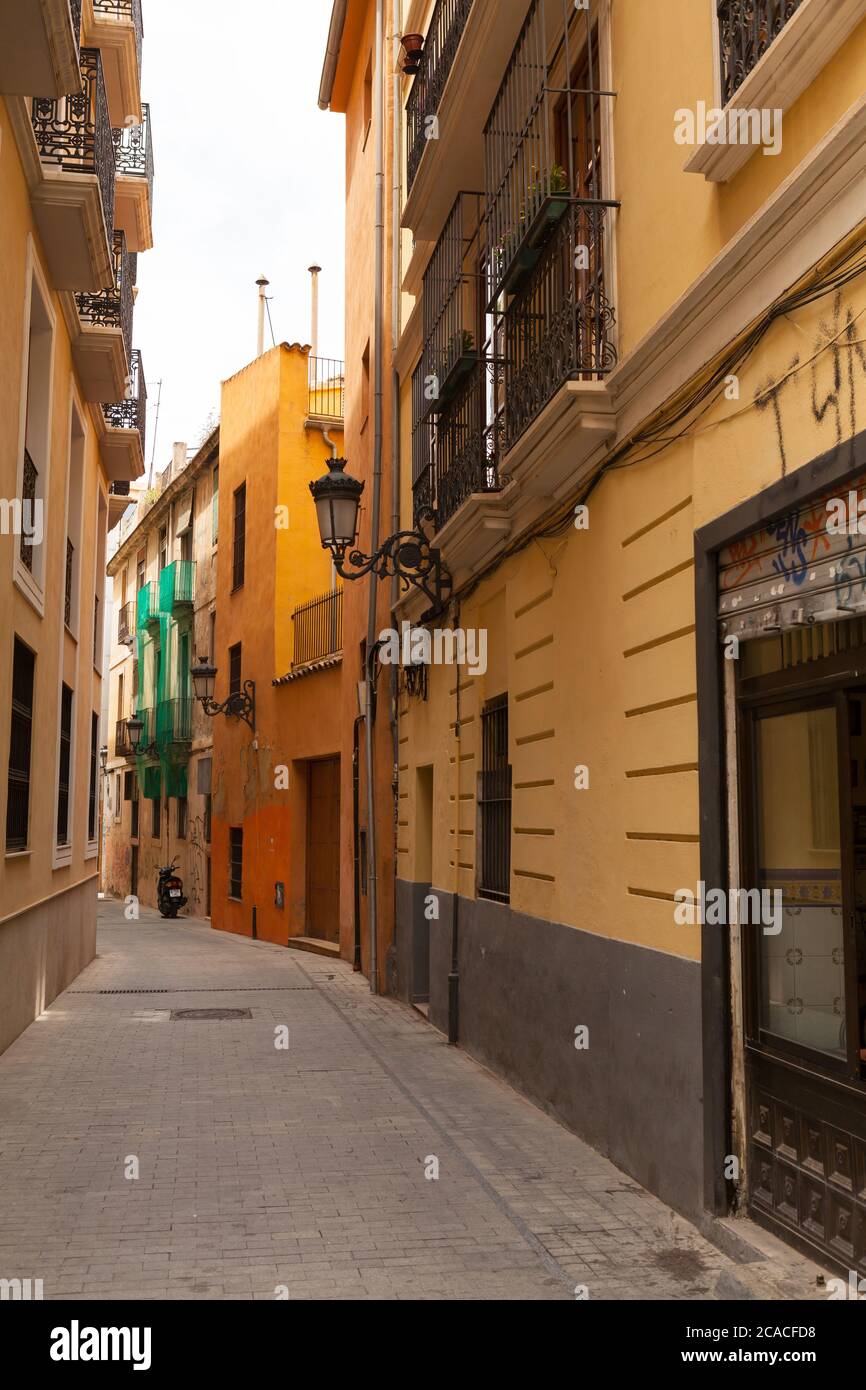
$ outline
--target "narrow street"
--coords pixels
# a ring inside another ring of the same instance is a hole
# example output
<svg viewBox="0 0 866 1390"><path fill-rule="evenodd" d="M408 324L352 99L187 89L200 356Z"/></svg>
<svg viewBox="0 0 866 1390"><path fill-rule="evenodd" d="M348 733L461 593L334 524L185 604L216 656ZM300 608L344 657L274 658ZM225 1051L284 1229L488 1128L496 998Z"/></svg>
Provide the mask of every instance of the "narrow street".
<svg viewBox="0 0 866 1390"><path fill-rule="evenodd" d="M378 1298L573 1299L580 1283L592 1299L713 1299L732 1262L651 1195L457 1049L415 1013L396 1002L371 997L366 982L343 963L214 932L202 921L165 922L145 909L138 924L124 921L121 904L103 902L97 959L0 1058L0 1274L44 1279L44 1298ZM247 1010L238 1020L176 1019L175 1010ZM274 1046L278 1027L289 1029L288 1050ZM436 1158L439 1180L424 1178ZM139 1177L124 1176L138 1159Z"/></svg>

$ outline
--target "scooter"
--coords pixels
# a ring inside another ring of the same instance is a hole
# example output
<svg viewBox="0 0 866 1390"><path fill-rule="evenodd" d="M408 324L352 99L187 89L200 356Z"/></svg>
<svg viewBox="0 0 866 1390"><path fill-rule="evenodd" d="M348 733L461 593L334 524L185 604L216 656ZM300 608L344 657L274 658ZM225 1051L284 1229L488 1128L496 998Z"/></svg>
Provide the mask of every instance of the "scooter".
<svg viewBox="0 0 866 1390"><path fill-rule="evenodd" d="M176 861L169 865L158 870L157 906L162 916L168 919L173 919L177 917L178 909L186 905L188 900L184 895L182 879L175 874Z"/></svg>

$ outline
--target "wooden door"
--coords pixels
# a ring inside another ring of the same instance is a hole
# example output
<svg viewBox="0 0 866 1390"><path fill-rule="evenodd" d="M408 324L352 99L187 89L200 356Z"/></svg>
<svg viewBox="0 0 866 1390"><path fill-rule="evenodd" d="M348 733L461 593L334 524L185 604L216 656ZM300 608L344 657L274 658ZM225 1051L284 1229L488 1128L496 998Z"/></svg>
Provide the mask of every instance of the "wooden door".
<svg viewBox="0 0 866 1390"><path fill-rule="evenodd" d="M340 759L334 758L310 763L308 776L306 936L334 943L339 943L340 818Z"/></svg>

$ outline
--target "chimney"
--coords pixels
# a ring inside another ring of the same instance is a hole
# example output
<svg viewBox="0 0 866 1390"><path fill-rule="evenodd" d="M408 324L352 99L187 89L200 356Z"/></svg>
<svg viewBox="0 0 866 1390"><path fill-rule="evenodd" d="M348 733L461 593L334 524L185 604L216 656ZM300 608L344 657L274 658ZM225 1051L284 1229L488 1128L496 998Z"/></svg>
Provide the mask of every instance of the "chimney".
<svg viewBox="0 0 866 1390"><path fill-rule="evenodd" d="M175 442L173 446L171 469L170 477L175 478L184 470L187 464L188 454L188 448L186 442Z"/></svg>
<svg viewBox="0 0 866 1390"><path fill-rule="evenodd" d="M309 268L312 284L311 344L310 356L314 359L318 357L318 319L319 315L318 278L322 268L317 265L313 265Z"/></svg>
<svg viewBox="0 0 866 1390"><path fill-rule="evenodd" d="M257 280L258 292L258 334L257 357L263 356L264 351L265 316L267 299L266 290L270 283L263 275Z"/></svg>

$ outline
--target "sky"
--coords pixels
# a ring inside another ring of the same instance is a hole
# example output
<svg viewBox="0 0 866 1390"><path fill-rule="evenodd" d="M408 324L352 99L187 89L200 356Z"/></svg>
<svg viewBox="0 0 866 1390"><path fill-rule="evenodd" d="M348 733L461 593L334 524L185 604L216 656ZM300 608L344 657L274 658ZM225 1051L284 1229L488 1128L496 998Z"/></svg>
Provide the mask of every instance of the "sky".
<svg viewBox="0 0 866 1390"><path fill-rule="evenodd" d="M218 412L221 384L256 356L258 277L267 276L275 342L310 342L310 264L321 265L319 354L343 358L344 214L344 119L318 109L317 100L331 10L328 0L144 0L143 100L150 102L155 163L154 248L139 257L134 345L141 348L148 390L146 466L158 474L170 461L173 442L200 443L212 412ZM266 347L273 341L266 321Z"/></svg>

